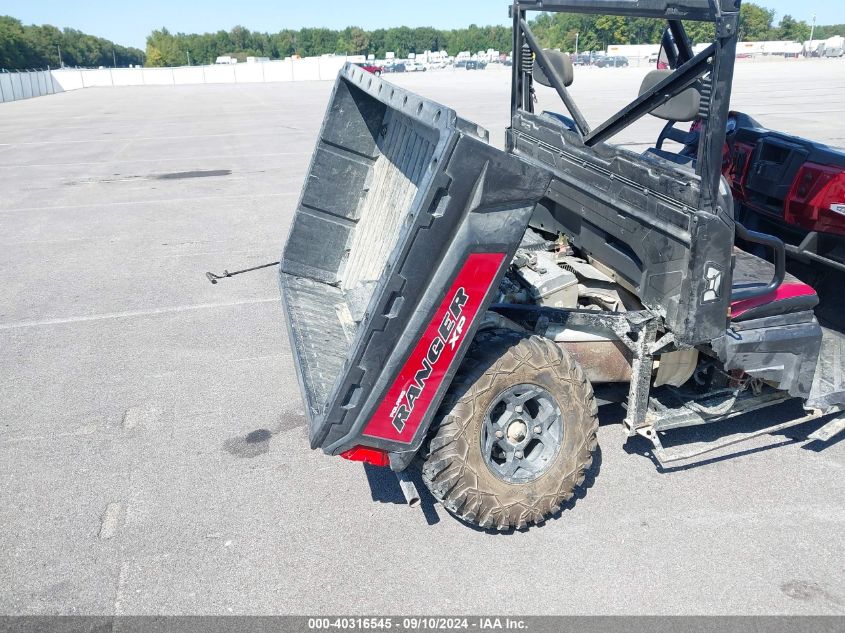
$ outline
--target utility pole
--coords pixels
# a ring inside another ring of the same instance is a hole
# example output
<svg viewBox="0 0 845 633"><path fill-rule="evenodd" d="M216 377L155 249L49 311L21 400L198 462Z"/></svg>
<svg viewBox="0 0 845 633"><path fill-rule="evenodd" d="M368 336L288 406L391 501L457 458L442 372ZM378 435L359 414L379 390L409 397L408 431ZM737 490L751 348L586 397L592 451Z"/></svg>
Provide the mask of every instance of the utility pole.
<svg viewBox="0 0 845 633"><path fill-rule="evenodd" d="M113 47L113 68L117 67L116 66L116 59L115 50Z"/></svg>
<svg viewBox="0 0 845 633"><path fill-rule="evenodd" d="M57 48L59 60L59 68L63 68L63 64L62 62L60 46L57 43Z"/></svg>
<svg viewBox="0 0 845 633"><path fill-rule="evenodd" d="M813 14L812 23L811 33L810 38L810 45L812 48L813 37L814 39L814 33L816 25L816 18L817 18L816 14Z"/></svg>
<svg viewBox="0 0 845 633"><path fill-rule="evenodd" d="M575 42L575 56L577 60L579 49L579 37L580 33L576 31Z"/></svg>
<svg viewBox="0 0 845 633"><path fill-rule="evenodd" d="M189 51L186 51L187 60L188 66L191 66L191 62L190 55Z"/></svg>

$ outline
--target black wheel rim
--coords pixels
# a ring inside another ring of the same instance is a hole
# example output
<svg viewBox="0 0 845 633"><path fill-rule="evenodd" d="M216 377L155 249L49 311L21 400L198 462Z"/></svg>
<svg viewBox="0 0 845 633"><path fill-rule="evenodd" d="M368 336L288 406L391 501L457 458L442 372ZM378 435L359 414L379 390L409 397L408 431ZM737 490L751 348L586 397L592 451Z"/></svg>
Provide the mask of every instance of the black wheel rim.
<svg viewBox="0 0 845 633"><path fill-rule="evenodd" d="M525 483L533 481L543 475L555 459L563 439L563 420L559 406L551 394L544 388L531 384L520 384L508 388L496 397L485 415L481 436L481 450L490 471L498 478L509 483Z"/></svg>

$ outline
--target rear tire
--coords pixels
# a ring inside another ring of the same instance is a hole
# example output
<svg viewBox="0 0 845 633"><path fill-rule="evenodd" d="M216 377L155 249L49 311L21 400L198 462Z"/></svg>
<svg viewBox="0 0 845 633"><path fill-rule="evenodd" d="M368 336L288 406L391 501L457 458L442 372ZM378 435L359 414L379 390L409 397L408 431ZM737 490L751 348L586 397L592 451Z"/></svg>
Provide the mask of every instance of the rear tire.
<svg viewBox="0 0 845 633"><path fill-rule="evenodd" d="M592 388L579 365L560 347L548 339L503 330L481 333L473 343L439 411L428 442L422 453L422 478L433 495L457 518L481 527L505 530L541 523L557 512L583 482L597 444L597 408Z"/></svg>

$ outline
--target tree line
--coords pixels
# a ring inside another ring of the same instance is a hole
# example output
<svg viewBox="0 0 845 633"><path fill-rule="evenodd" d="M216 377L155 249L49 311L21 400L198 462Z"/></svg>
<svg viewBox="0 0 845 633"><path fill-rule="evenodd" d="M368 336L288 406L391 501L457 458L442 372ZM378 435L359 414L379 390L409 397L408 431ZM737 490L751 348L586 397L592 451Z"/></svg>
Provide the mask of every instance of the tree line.
<svg viewBox="0 0 845 633"><path fill-rule="evenodd" d="M337 30L322 28L285 29L274 33L251 31L241 26L204 34L172 33L165 28L154 31L147 37L146 51L117 45L107 40L72 29L59 29L53 26L23 25L18 19L0 15L0 69L59 67L59 60L70 66L121 66L144 63L148 66L172 66L213 63L219 55L233 55L243 62L248 55L278 59L296 55L304 57L332 54L360 55L371 54L382 59L388 51L402 57L428 50L444 50L453 56L462 51L475 52L489 49L510 52L512 38L510 26L470 26L466 28L445 30L428 27L400 27L370 30L354 27ZM532 28L544 46L569 51L580 50L604 50L609 44L657 44L665 24L660 20L547 12L532 19ZM745 41L780 40L804 41L810 38L811 26L787 14L775 25L775 11L751 2L741 5L740 38ZM691 38L695 43L712 40L712 24L692 22L686 25ZM826 39L834 35L845 35L845 25L816 26L814 39Z"/></svg>
<svg viewBox="0 0 845 633"><path fill-rule="evenodd" d="M356 55L369 54L382 59L388 51L402 58L414 53L445 50L451 55L464 51L474 52L491 49L508 53L513 46L510 26L470 26L462 29L442 30L429 27L398 27L368 31L358 27L335 30L323 28L308 28L267 33L257 32L238 26L228 31L200 34L171 33L166 29L154 31L147 39L147 64L153 66L183 65L190 59L194 63L213 63L218 55L231 55L243 62L248 55L279 59L294 55L305 57L332 54ZM532 28L544 46L568 51L581 50L605 50L609 44L658 44L665 25L664 21L616 16L557 13L544 13L531 20ZM775 11L753 3L744 3L741 8L740 37L745 41L787 40L803 42L810 38L811 26L787 14L775 25ZM686 26L693 43L713 40L713 25L707 23L689 22ZM845 25L817 26L815 39L825 39L836 34L845 34Z"/></svg>
<svg viewBox="0 0 845 633"><path fill-rule="evenodd" d="M553 14L546 13L539 16L533 23L533 30L545 46L573 52L577 45L580 51L605 50L610 44L659 44L665 24L658 20L604 15L600 16L561 13ZM794 19L791 15L785 15L777 25L774 21L775 11L754 3L742 3L740 16L739 37L741 41L772 41L776 40L804 42L810 38L812 27L805 22ZM713 41L714 33L713 24L704 22L685 22L685 28L693 43ZM845 35L845 25L815 27L814 39L826 39L834 35Z"/></svg>
<svg viewBox="0 0 845 633"><path fill-rule="evenodd" d="M172 33L165 28L154 31L147 37L147 64L151 66L184 65L189 57L195 63L213 63L218 56L231 55L243 62L247 56L259 56L279 59L295 55L307 57L329 54L355 55L370 54L382 59L387 52L394 52L397 56L405 57L410 53L445 50L454 55L461 51L497 50L510 52L512 38L510 28L505 26L482 26L472 25L464 29L444 30L427 27L410 28L406 26L368 31L358 27L348 27L342 30L319 28L288 29L273 33L262 33L237 26L229 31L222 30L215 33L196 34Z"/></svg>
<svg viewBox="0 0 845 633"><path fill-rule="evenodd" d="M73 28L60 29L50 25L23 25L20 20L7 16L0 16L0 70L57 68L61 65L88 67L139 64L144 64L145 54L139 49L117 45L106 39L86 34Z"/></svg>

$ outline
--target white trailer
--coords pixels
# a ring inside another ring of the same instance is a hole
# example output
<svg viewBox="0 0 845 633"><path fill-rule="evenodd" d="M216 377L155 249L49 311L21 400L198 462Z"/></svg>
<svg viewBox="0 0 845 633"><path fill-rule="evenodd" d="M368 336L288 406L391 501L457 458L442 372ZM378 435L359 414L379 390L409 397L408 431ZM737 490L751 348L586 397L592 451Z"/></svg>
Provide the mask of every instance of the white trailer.
<svg viewBox="0 0 845 633"><path fill-rule="evenodd" d="M825 41L824 46L824 57L833 57L837 58L845 55L845 37L841 36L834 36Z"/></svg>

